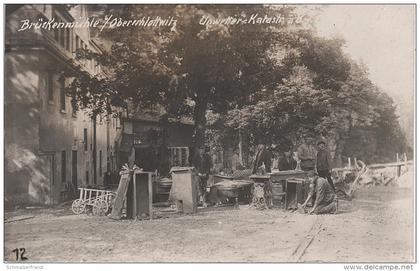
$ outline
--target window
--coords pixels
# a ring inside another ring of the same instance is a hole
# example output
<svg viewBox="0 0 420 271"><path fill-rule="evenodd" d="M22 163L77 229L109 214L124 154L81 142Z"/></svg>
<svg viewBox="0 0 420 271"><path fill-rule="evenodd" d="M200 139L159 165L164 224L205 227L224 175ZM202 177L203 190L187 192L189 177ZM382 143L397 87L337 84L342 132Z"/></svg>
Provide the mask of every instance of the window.
<svg viewBox="0 0 420 271"><path fill-rule="evenodd" d="M99 150L99 176L102 176L102 150Z"/></svg>
<svg viewBox="0 0 420 271"><path fill-rule="evenodd" d="M67 182L66 181L66 151L62 151L61 154L61 178L63 183Z"/></svg>
<svg viewBox="0 0 420 271"><path fill-rule="evenodd" d="M76 38L76 50L80 48L80 39L78 35L77 34L75 40Z"/></svg>
<svg viewBox="0 0 420 271"><path fill-rule="evenodd" d="M169 156L170 162L170 166L188 166L189 156L189 148L187 147L169 147L170 153L170 158Z"/></svg>
<svg viewBox="0 0 420 271"><path fill-rule="evenodd" d="M65 46L66 50L70 51L71 49L71 33L69 28L64 29L65 31L65 38L66 38L65 42Z"/></svg>
<svg viewBox="0 0 420 271"><path fill-rule="evenodd" d="M88 137L87 128L84 128L83 141L84 147L84 151L87 151L88 149Z"/></svg>
<svg viewBox="0 0 420 271"><path fill-rule="evenodd" d="M54 31L54 37L55 41L59 42L60 38L60 35L59 28L55 28ZM57 22L58 24L59 20L57 17L56 17L54 17L56 23Z"/></svg>
<svg viewBox="0 0 420 271"><path fill-rule="evenodd" d="M77 91L73 91L71 99L72 115L74 117L78 116L77 115L78 106L77 103Z"/></svg>
<svg viewBox="0 0 420 271"><path fill-rule="evenodd" d="M48 73L47 78L47 84L48 101L52 101L54 100L53 87L53 75L50 73Z"/></svg>
<svg viewBox="0 0 420 271"><path fill-rule="evenodd" d="M65 97L66 99L65 90L65 83L64 78L61 78L60 81L60 108L61 110L65 110L66 108L66 101Z"/></svg>
<svg viewBox="0 0 420 271"><path fill-rule="evenodd" d="M77 106L76 102L77 103L75 98L73 95L72 102L72 113L73 117L76 117L77 115Z"/></svg>
<svg viewBox="0 0 420 271"><path fill-rule="evenodd" d="M60 41L60 45L64 48L65 48L65 41L66 37L65 30L67 29L59 28L60 38L59 43ZM61 23L63 22L61 21L60 21Z"/></svg>

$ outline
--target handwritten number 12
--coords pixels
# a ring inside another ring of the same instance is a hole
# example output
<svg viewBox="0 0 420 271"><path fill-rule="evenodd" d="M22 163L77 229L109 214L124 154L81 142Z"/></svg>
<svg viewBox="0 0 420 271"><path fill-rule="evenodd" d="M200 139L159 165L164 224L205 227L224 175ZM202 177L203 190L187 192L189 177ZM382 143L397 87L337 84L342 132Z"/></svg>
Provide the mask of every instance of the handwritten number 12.
<svg viewBox="0 0 420 271"><path fill-rule="evenodd" d="M24 248L17 248L11 251L14 252L15 252L16 256L16 261L20 260L18 259L23 260L27 260L27 256L26 258L24 255L26 251L26 249ZM20 251L20 255L19 253Z"/></svg>

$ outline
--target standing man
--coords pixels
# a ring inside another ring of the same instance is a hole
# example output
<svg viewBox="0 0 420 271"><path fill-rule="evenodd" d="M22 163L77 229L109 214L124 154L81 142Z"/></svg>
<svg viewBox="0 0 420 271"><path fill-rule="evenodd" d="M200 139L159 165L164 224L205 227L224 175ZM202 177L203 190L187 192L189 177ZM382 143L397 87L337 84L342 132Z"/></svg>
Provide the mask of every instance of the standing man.
<svg viewBox="0 0 420 271"><path fill-rule="evenodd" d="M233 152L232 159L232 169L233 171L238 170L243 168L242 165L239 153L239 149L237 148L235 148Z"/></svg>
<svg viewBox="0 0 420 271"><path fill-rule="evenodd" d="M296 167L296 161L292 158L291 151L286 151L281 154L278 160L278 167L279 171L292 170L294 170Z"/></svg>
<svg viewBox="0 0 420 271"><path fill-rule="evenodd" d="M264 163L265 172L270 173L271 173L271 162L272 156L270 151L266 148L265 144L261 143L257 145L257 153L256 157L254 161L252 174L256 174L259 167L260 168Z"/></svg>
<svg viewBox="0 0 420 271"><path fill-rule="evenodd" d="M313 145L312 144L312 139L309 135L305 135L304 142L299 146L297 151L298 157L298 158L301 162L300 165L302 170L305 171L315 170L315 165L316 151Z"/></svg>
<svg viewBox="0 0 420 271"><path fill-rule="evenodd" d="M200 147L199 151L197 155L195 155L193 162L193 166L197 169L199 177L200 177L199 190L203 206L205 207L207 206L206 202L207 196L206 198L207 190L207 181L209 178L210 173L213 166L212 164L212 160L209 154L210 148L208 147Z"/></svg>
<svg viewBox="0 0 420 271"><path fill-rule="evenodd" d="M330 155L326 148L326 142L322 139L317 142L318 150L316 157L316 165L315 172L317 172L319 177L326 178L332 189L335 193L335 189L333 181L331 177L330 168L331 170L331 160Z"/></svg>

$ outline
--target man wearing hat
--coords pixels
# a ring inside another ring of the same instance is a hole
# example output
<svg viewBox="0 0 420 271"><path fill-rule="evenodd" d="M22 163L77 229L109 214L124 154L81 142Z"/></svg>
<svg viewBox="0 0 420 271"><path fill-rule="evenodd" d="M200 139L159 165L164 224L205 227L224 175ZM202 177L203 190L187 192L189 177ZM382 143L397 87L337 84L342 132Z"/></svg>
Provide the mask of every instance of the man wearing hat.
<svg viewBox="0 0 420 271"><path fill-rule="evenodd" d="M334 183L333 185L333 183L330 172L331 166L331 160L330 155L326 148L326 142L323 138L317 141L318 151L316 157L315 170L318 174L319 177L325 178L329 181L328 182L335 193Z"/></svg>
<svg viewBox="0 0 420 271"><path fill-rule="evenodd" d="M316 150L312 143L312 139L310 135L306 135L304 138L304 142L298 147L297 152L298 158L301 162L300 165L302 170L307 171L315 170L314 169L316 165L315 163L316 155Z"/></svg>

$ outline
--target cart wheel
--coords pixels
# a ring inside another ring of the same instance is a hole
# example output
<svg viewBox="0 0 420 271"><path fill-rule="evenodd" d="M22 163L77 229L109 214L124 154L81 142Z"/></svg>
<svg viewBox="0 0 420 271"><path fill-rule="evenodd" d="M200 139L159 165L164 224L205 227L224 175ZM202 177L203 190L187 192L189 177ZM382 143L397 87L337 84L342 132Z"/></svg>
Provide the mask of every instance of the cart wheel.
<svg viewBox="0 0 420 271"><path fill-rule="evenodd" d="M92 212L93 210L93 215L98 216L100 216L105 215L108 210L108 205L106 201L99 200L94 202Z"/></svg>
<svg viewBox="0 0 420 271"><path fill-rule="evenodd" d="M72 211L76 214L82 214L85 210L85 205L83 201L79 199L75 199L77 200L73 201L72 206Z"/></svg>

